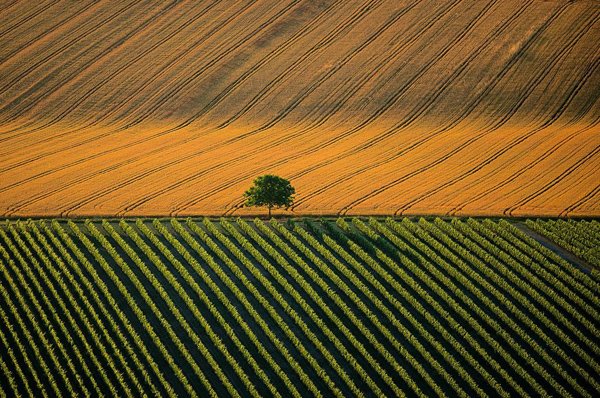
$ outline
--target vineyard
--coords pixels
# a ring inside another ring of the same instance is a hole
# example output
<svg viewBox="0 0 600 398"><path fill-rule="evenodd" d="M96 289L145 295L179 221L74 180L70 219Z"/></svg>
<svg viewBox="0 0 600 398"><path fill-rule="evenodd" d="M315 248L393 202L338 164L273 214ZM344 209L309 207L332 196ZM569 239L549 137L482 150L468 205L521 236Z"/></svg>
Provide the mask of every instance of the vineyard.
<svg viewBox="0 0 600 398"><path fill-rule="evenodd" d="M537 396L592 397L600 395L600 274L597 262L600 231L597 221L513 221L485 219L429 219L387 218L291 219L284 222L223 218L219 220L168 218L160 219L110 219L98 221L51 220L7 221L0 225L0 396L120 396L347 397L351 396L480 397ZM580 268L534 238L539 233L581 257L589 267Z"/></svg>
<svg viewBox="0 0 600 398"><path fill-rule="evenodd" d="M583 221L581 222L559 220L555 221L536 221L528 220L527 225L533 230L549 238L557 244L567 249L581 258L586 260L595 267L600 267L600 223L595 220L588 222Z"/></svg>
<svg viewBox="0 0 600 398"><path fill-rule="evenodd" d="M211 1L65 0L15 1L0 1L0 215L15 218L69 216L195 216L250 215L252 210L240 207L242 194L254 177L271 172L291 180L299 196L287 215L437 215L554 217L559 216L600 216L600 2L593 0L233 0Z"/></svg>

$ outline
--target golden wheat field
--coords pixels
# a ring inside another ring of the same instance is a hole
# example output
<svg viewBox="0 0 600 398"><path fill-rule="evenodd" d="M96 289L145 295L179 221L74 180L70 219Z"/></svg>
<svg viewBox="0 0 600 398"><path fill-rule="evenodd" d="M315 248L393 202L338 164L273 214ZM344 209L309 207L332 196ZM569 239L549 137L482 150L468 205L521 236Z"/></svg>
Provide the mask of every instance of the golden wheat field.
<svg viewBox="0 0 600 398"><path fill-rule="evenodd" d="M26 216L242 214L258 211L241 208L242 194L258 174L273 173L290 179L296 190L296 204L285 214L414 214L600 216L600 1L453 0L423 1L378 0L96 1L0 1L0 215Z"/></svg>

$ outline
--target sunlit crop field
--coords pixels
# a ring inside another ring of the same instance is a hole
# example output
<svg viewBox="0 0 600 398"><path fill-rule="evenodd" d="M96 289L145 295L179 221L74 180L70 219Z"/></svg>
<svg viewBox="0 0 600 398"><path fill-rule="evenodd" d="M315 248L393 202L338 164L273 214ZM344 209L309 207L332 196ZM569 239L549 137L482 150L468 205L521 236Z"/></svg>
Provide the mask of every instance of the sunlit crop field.
<svg viewBox="0 0 600 398"><path fill-rule="evenodd" d="M299 195L288 214L451 215L600 216L600 105L600 5L599 1L473 0L333 0L153 2L143 1L47 1L0 1L0 213L7 216L242 215L255 211L241 207L242 194L256 176L270 172L290 179Z"/></svg>
<svg viewBox="0 0 600 398"><path fill-rule="evenodd" d="M579 234L570 234L569 243L576 246L600 238L597 221L549 224L545 221L514 222L485 219L295 219L288 222L226 219L172 219L145 220L63 221L56 220L10 221L0 227L0 396L227 396L242 397L459 396L463 397L554 396L593 397L600 393L599 303L600 273L590 265L600 259L596 252L573 264L532 237L533 231L578 229Z"/></svg>

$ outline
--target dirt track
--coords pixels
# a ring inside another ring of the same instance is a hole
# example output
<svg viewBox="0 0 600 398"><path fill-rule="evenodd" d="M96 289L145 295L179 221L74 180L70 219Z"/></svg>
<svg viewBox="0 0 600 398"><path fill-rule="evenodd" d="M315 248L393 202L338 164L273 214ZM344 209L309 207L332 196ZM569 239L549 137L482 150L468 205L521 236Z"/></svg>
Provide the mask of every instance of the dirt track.
<svg viewBox="0 0 600 398"><path fill-rule="evenodd" d="M310 1L127 2L55 1L0 3L0 214L7 216L70 215L247 214L239 208L242 193L256 175L271 172L290 178L298 193L295 214L366 214L571 215L600 216L600 3L593 1Z"/></svg>

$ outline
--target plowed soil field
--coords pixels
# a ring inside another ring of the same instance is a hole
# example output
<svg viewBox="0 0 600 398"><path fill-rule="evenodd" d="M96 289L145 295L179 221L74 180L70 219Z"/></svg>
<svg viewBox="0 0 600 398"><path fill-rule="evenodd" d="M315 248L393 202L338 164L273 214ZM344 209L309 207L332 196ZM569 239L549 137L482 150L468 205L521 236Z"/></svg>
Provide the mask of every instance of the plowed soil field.
<svg viewBox="0 0 600 398"><path fill-rule="evenodd" d="M342 0L268 1L38 1L0 1L0 213L4 216L150 215L247 214L259 210L241 208L242 194L256 176L270 172L290 179L297 192L296 203L287 214L410 214L600 216L600 1L455 0L423 1Z"/></svg>

